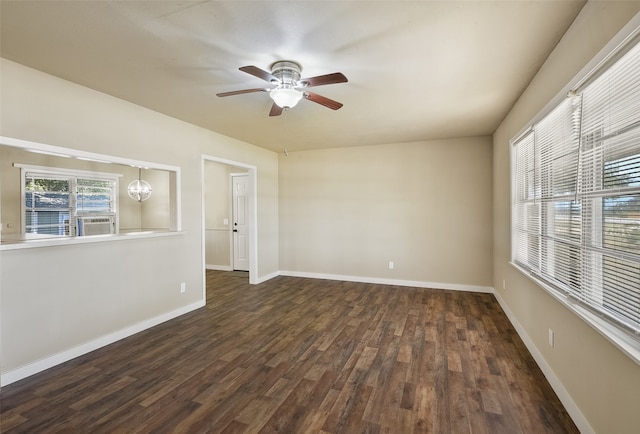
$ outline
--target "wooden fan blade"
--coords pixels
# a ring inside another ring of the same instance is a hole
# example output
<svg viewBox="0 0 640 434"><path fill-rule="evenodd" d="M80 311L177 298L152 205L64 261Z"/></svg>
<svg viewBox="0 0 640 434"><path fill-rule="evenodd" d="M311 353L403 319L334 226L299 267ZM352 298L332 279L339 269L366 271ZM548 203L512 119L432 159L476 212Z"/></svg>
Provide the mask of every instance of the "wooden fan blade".
<svg viewBox="0 0 640 434"><path fill-rule="evenodd" d="M275 103L273 103L273 104L270 111L269 116L278 116L282 114L283 110L283 108L279 106Z"/></svg>
<svg viewBox="0 0 640 434"><path fill-rule="evenodd" d="M305 91L303 94L304 98L334 110L341 108L343 104L334 100L325 97L311 92Z"/></svg>
<svg viewBox="0 0 640 434"><path fill-rule="evenodd" d="M255 66L248 66L240 67L239 70L254 76L262 79L268 82L278 82L279 80L270 73L259 68Z"/></svg>
<svg viewBox="0 0 640 434"><path fill-rule="evenodd" d="M347 82L348 80L342 73L338 72L336 73L328 74L319 76L301 79L300 83L306 87L310 87L331 84Z"/></svg>
<svg viewBox="0 0 640 434"><path fill-rule="evenodd" d="M269 91L269 89L261 88L254 88L250 89L247 89L234 91L224 92L216 94L219 97L223 97L236 95L249 93L258 92L265 92Z"/></svg>

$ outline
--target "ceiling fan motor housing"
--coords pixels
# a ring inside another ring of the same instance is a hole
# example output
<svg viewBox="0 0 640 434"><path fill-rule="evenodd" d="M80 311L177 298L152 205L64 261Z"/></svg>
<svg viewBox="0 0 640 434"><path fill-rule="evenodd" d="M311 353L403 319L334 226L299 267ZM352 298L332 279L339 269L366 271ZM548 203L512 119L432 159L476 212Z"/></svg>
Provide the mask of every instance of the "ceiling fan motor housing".
<svg viewBox="0 0 640 434"><path fill-rule="evenodd" d="M290 61L279 61L272 64L271 69L271 74L279 80L281 84L286 85L293 86L297 86L301 76L302 67L298 63Z"/></svg>

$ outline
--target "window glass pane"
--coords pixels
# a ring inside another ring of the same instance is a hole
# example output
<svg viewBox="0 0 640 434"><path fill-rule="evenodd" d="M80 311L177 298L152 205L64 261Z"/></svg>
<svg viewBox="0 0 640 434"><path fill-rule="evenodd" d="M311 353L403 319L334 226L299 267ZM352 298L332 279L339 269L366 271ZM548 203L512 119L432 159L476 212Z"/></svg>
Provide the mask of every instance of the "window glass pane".
<svg viewBox="0 0 640 434"><path fill-rule="evenodd" d="M640 264L620 259L605 256L603 259L604 279L603 285L604 287L603 308L620 316L623 321L637 328L640 327Z"/></svg>
<svg viewBox="0 0 640 434"><path fill-rule="evenodd" d="M606 198L603 201L603 247L619 251L640 255L640 193L636 194Z"/></svg>
<svg viewBox="0 0 640 434"><path fill-rule="evenodd" d="M39 191L29 195L30 197L31 206L36 209L69 209L69 193L64 193L45 191Z"/></svg>
<svg viewBox="0 0 640 434"><path fill-rule="evenodd" d="M638 72L640 63L640 44L634 47L590 84L583 93L584 107L582 131L585 134L600 134L604 137L610 137L620 134L626 130L640 119L640 81Z"/></svg>
<svg viewBox="0 0 640 434"><path fill-rule="evenodd" d="M535 145L539 153L542 195L543 198L552 198L570 195L575 195L577 186L578 166L579 129L575 123L580 107L578 97L566 99L535 126Z"/></svg>
<svg viewBox="0 0 640 434"><path fill-rule="evenodd" d="M105 180L77 179L77 212L114 212L113 200L115 184L113 181Z"/></svg>
<svg viewBox="0 0 640 434"><path fill-rule="evenodd" d="M565 201L561 202L555 202L552 204L553 208L553 236L562 239L575 242L579 242L582 234L581 213L581 204L571 201Z"/></svg>
<svg viewBox="0 0 640 434"><path fill-rule="evenodd" d="M68 179L64 178L51 178L40 176L26 175L26 191L41 191L64 192L69 192L69 184Z"/></svg>
<svg viewBox="0 0 640 434"><path fill-rule="evenodd" d="M630 187L636 187L640 186L640 150L635 149L635 152L630 152L630 150L620 149L622 147L607 146L607 151L605 157L603 181L603 188L610 189ZM638 143L640 143L640 137L637 137Z"/></svg>
<svg viewBox="0 0 640 434"><path fill-rule="evenodd" d="M52 235L69 235L69 216L68 212L52 211L31 211L26 213L26 220L27 232L32 233Z"/></svg>
<svg viewBox="0 0 640 434"><path fill-rule="evenodd" d="M534 133L530 133L524 137L516 144L515 151L515 159L517 178L517 190L518 200L531 200L540 197L540 192L536 182L540 176L536 172L537 168L539 172L539 164L537 164L534 143Z"/></svg>
<svg viewBox="0 0 640 434"><path fill-rule="evenodd" d="M69 181L66 179L54 179L30 176L26 178L25 187L26 195L25 193L26 208L47 209L69 209Z"/></svg>
<svg viewBox="0 0 640 434"><path fill-rule="evenodd" d="M581 280L581 270L582 266L581 253L579 246L573 245L559 240L549 239L545 241L544 258L542 272L551 280L560 284L563 290L574 293L579 291Z"/></svg>
<svg viewBox="0 0 640 434"><path fill-rule="evenodd" d="M70 198L69 185L69 179L54 178L31 175L25 176L25 217L26 223L25 232L35 234L60 235L69 235Z"/></svg>
<svg viewBox="0 0 640 434"><path fill-rule="evenodd" d="M540 231L540 203L533 203L520 204L516 211L517 215L516 230L514 234L517 247L514 259L530 268L535 269L539 268Z"/></svg>

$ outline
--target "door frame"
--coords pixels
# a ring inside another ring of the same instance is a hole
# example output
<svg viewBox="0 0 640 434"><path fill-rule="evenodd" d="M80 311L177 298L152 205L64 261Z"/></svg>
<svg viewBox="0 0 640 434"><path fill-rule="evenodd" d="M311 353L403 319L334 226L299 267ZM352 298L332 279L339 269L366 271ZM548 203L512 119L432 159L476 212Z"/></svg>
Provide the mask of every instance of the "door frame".
<svg viewBox="0 0 640 434"><path fill-rule="evenodd" d="M209 155L201 154L201 161L201 242L202 252L201 252L203 276L203 288L205 300L206 300L206 271L205 242L206 229L204 224L205 220L205 164L209 161L242 168L247 169L249 185L249 191L248 212L250 221L248 226L249 244L249 284L255 284L259 283L258 276L258 265L257 210L257 167L253 165L241 162Z"/></svg>

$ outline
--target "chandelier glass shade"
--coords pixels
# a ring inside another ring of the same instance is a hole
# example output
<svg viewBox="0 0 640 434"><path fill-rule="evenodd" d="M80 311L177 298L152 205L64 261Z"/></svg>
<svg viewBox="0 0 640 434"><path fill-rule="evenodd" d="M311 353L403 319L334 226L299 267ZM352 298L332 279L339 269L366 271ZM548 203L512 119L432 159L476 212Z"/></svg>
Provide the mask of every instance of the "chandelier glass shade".
<svg viewBox="0 0 640 434"><path fill-rule="evenodd" d="M295 106L301 99L303 97L303 93L300 91L288 86L280 86L275 88L270 91L270 96L277 105L282 108L291 108Z"/></svg>

